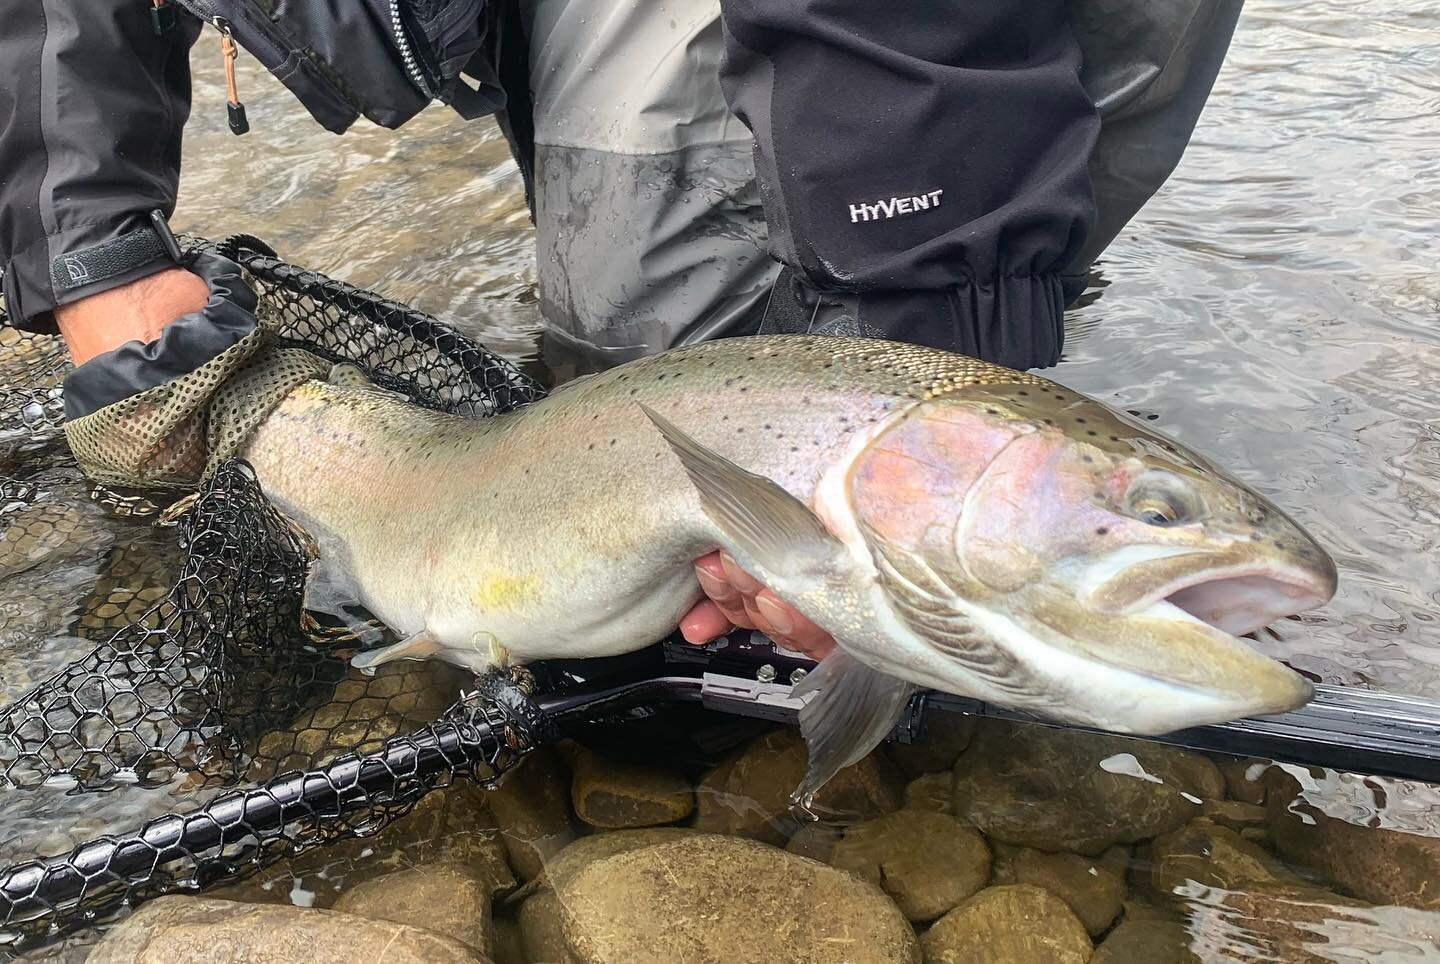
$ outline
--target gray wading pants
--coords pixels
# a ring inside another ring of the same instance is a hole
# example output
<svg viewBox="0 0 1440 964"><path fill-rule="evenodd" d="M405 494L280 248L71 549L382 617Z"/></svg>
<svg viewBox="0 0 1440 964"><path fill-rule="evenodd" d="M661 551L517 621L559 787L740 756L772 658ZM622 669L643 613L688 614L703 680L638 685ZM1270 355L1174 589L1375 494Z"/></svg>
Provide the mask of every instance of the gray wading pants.
<svg viewBox="0 0 1440 964"><path fill-rule="evenodd" d="M535 127L535 203L540 300L547 325L546 359L561 377L602 368L678 345L757 330L780 266L766 254L767 233L752 157L752 135L728 108L718 78L725 45L717 0L532 0L525 6ZM1065 275L1083 277L1097 256L1172 172L1188 141L1224 57L1240 10L1240 0L1073 0L1069 15L1083 56L1082 83L1101 115L1101 131L1088 165L1097 208L1095 226ZM936 22L917 29L944 29Z"/></svg>

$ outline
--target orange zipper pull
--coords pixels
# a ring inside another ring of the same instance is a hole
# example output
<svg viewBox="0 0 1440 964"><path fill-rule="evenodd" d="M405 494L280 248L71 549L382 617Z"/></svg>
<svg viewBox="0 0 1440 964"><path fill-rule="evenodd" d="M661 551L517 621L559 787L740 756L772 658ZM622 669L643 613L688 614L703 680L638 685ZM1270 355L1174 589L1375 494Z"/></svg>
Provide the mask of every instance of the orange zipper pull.
<svg viewBox="0 0 1440 964"><path fill-rule="evenodd" d="M248 132L249 126L244 106L239 99L236 80L235 65L238 51L233 39L228 21L217 17L215 24L221 35L221 45L227 94L227 113L228 123L232 133L238 136Z"/></svg>

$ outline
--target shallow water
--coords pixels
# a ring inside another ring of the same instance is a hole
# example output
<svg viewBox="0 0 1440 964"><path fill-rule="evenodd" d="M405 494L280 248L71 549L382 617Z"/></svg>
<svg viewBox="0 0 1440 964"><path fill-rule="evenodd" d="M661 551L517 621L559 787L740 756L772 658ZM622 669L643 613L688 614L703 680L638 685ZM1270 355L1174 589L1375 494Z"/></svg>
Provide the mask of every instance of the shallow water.
<svg viewBox="0 0 1440 964"><path fill-rule="evenodd" d="M1289 510L1334 553L1343 573L1338 598L1261 644L1320 681L1440 697L1440 337L1440 4L1251 2L1193 143L1175 176L1103 257L1083 306L1071 312L1067 357L1053 377L1115 406L1137 411L1227 466ZM177 228L213 237L240 230L265 237L284 257L431 311L513 360L533 365L540 322L534 289L532 238L517 175L500 134L486 121L468 125L437 107L397 133L362 127L338 140L312 124L277 84L242 60L241 85L253 131L238 141L227 131L214 37L206 34L195 57L198 75ZM1283 851L1326 892L1363 897L1377 907L1336 906L1316 918L1276 909L1274 894L1249 882L1191 883L1169 912L1204 959L1294 959L1337 960L1415 959L1435 950L1436 915L1356 890L1353 868L1316 868L1302 845L1276 843L1285 813L1301 814L1318 841L1325 822L1403 832L1436 861L1440 789L1287 767L1301 800L1249 827L1254 842ZM50 656L82 646L68 623L117 546L153 539L145 527L95 513L68 464L47 447L0 468L0 474L34 476L82 533L26 572L0 575L0 610L8 650L0 681L36 673L32 647L45 635ZM0 851L8 860L38 850L55 853L96 832L125 830L138 815L164 811L178 798L165 791L122 791L97 799L52 789L0 808ZM381 837L349 877L329 865L280 868L244 896L326 904L354 880L426 859L408 841ZM1152 885L1154 844L1143 841L1127 856L1127 895L1143 903L1164 897ZM694 760L673 764L704 796L717 792ZM1302 935L1276 938L1274 921L1303 918ZM725 797L728 806L754 810L742 784ZM1159 780L1137 763L1115 779ZM563 797L572 778L561 767L552 774ZM983 825L997 854L1006 843Z"/></svg>

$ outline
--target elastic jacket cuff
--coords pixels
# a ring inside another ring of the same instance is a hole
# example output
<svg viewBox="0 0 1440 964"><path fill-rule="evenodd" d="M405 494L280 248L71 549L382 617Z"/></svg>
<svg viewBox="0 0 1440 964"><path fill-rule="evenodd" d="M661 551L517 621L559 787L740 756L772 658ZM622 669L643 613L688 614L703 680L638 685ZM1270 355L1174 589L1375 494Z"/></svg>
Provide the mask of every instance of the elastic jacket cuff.
<svg viewBox="0 0 1440 964"><path fill-rule="evenodd" d="M66 419L75 419L190 373L252 333L258 325L255 315L256 295L244 281L237 263L205 251L188 268L207 283L209 296L205 307L166 324L159 338L149 344L134 340L93 358L70 373L63 382Z"/></svg>

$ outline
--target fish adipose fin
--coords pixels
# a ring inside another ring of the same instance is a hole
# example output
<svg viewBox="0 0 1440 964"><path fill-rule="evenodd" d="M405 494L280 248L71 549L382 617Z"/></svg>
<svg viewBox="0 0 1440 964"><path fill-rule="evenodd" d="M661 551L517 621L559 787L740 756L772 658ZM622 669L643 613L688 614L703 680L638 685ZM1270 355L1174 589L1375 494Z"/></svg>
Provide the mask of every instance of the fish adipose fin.
<svg viewBox="0 0 1440 964"><path fill-rule="evenodd" d="M845 547L827 530L814 513L775 482L741 468L701 444L643 403L641 407L681 462L698 493L702 509L728 540L738 562L778 590L773 578L814 578L824 563L840 563L845 557Z"/></svg>
<svg viewBox="0 0 1440 964"><path fill-rule="evenodd" d="M884 740L900 717L910 697L918 689L912 683L876 671L838 648L824 658L816 669L792 688L792 696L797 697L813 694L800 711L800 726L808 748L808 769L803 781L791 797L791 804L814 818L811 806L815 793L843 768L857 762Z"/></svg>
<svg viewBox="0 0 1440 964"><path fill-rule="evenodd" d="M443 644L428 631L422 630L403 639L389 646L359 653L351 659L351 665L365 671L369 671L382 664L398 659L410 659L421 660L441 656L445 650Z"/></svg>

